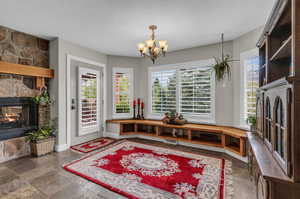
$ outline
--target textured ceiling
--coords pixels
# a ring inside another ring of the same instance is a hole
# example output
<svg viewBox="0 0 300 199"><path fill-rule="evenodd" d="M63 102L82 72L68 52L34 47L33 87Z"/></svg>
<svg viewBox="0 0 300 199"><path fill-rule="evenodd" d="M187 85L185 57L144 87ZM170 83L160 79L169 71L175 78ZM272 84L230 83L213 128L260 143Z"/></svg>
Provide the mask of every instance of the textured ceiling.
<svg viewBox="0 0 300 199"><path fill-rule="evenodd" d="M158 39L168 40L170 52L171 51L219 42L220 34L224 31L226 40L231 40L264 24L276 0L151 0L153 1L145 0L1 0L0 25L6 26L17 30L47 38L59 37L63 39L107 54L131 56L139 56L136 47L136 43L146 40L149 36L148 25L155 24L159 27L157 33Z"/></svg>

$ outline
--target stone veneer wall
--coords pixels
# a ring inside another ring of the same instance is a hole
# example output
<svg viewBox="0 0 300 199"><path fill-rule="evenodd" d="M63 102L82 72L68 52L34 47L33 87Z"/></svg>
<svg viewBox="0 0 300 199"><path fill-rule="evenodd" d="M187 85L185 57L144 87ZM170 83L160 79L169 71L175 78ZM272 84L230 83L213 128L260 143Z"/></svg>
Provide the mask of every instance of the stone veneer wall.
<svg viewBox="0 0 300 199"><path fill-rule="evenodd" d="M49 41L47 40L23 33L7 28L0 26L0 60L12 63L17 63L27 65L39 66L49 68Z"/></svg>
<svg viewBox="0 0 300 199"><path fill-rule="evenodd" d="M49 41L4 27L0 25L0 61L43 67L49 68ZM39 90L35 89L35 78L31 77L17 75L3 74L0 73L0 97L33 97L39 94ZM16 138L3 141L0 141L0 163L9 160L25 156L30 154L30 148L28 143L26 143L24 137ZM48 123L50 117L49 112L49 107L39 107L39 126L42 126Z"/></svg>

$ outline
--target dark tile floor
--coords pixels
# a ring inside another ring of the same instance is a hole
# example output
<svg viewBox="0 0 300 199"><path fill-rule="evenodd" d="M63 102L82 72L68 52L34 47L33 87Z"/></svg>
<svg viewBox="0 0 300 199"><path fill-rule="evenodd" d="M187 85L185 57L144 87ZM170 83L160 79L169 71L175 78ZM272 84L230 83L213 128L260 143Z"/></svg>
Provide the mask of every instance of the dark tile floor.
<svg viewBox="0 0 300 199"><path fill-rule="evenodd" d="M38 158L30 157L26 157L0 164L0 198L15 199L26 199L24 198L43 199L49 198L58 199L62 198L71 199L88 199L101 198L114 199L125 198L100 186L68 172L63 169L62 165L83 156L79 154L68 150L60 153L55 153ZM139 142L172 148L179 150L211 155L218 157L223 157L232 160L233 164L233 174L235 194L234 199L255 199L255 188L249 177L247 170L247 165L237 160L233 159L228 156L217 153L209 152L202 150L188 147L171 145L159 142L139 139L131 139Z"/></svg>

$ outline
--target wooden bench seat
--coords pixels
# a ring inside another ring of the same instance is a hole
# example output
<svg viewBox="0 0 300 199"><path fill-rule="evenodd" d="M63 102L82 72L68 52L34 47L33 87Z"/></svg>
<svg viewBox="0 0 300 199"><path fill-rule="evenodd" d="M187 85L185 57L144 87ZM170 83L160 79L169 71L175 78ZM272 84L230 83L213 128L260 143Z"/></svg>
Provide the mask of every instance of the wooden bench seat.
<svg viewBox="0 0 300 199"><path fill-rule="evenodd" d="M216 147L223 148L229 151L237 154L241 156L246 156L246 131L239 129L231 127L220 126L214 125L198 124L194 124L190 123L182 125L178 125L166 124L161 121L155 120L107 120L106 123L113 123L119 125L119 135L137 135L149 136L163 139L174 140L184 142L188 142L194 144L198 144ZM181 129L185 132L183 137L174 137L170 134L162 132L163 128L177 129ZM150 126L154 127L155 131L151 133L147 132L143 132L139 130L140 126ZM214 137L214 135L216 139L210 141L210 137Z"/></svg>

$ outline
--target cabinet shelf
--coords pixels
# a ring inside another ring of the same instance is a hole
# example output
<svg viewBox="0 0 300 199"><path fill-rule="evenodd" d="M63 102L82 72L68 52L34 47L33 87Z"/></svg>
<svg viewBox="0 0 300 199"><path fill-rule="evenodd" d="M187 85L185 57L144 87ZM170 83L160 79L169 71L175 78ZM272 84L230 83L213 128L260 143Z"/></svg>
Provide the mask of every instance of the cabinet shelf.
<svg viewBox="0 0 300 199"><path fill-rule="evenodd" d="M291 57L291 50L292 40L292 36L290 36L281 46L274 54L271 58L270 60L271 62L280 60Z"/></svg>

